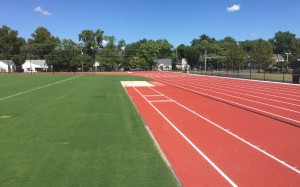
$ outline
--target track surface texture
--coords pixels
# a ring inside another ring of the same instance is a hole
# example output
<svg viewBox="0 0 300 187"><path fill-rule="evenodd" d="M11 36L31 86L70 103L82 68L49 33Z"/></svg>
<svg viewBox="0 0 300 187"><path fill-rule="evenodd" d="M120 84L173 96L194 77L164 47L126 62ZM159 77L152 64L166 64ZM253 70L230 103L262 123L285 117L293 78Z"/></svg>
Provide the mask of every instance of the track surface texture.
<svg viewBox="0 0 300 187"><path fill-rule="evenodd" d="M156 72L135 72L131 74L151 78L153 87L144 86L130 86L124 87L164 153L183 186L300 186L300 87L293 85L224 78L203 76L196 76L178 73Z"/></svg>

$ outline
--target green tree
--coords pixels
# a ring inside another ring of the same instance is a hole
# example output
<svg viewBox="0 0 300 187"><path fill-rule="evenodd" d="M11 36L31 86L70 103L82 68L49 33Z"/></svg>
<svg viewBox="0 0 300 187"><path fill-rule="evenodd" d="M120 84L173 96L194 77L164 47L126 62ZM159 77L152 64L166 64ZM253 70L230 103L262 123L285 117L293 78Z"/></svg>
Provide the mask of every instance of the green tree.
<svg viewBox="0 0 300 187"><path fill-rule="evenodd" d="M108 42L106 46L101 49L97 54L97 55L96 59L100 61L101 65L108 71L114 71L118 70L121 65L122 67L122 60L123 62L122 54L120 54L115 43L115 37L113 36L106 36L105 39Z"/></svg>
<svg viewBox="0 0 300 187"><path fill-rule="evenodd" d="M180 44L176 49L177 53L177 57L178 59L182 59L185 58L185 52L186 46L184 44Z"/></svg>
<svg viewBox="0 0 300 187"><path fill-rule="evenodd" d="M291 63L292 61L291 66L294 69L300 69L300 40L299 38L292 44L291 49L292 56Z"/></svg>
<svg viewBox="0 0 300 187"><path fill-rule="evenodd" d="M141 39L143 40L140 40L136 42L129 44L126 45L123 54L124 59L123 64L126 67L130 67L129 62L133 56L134 57L139 56L139 49L142 44L147 42L147 40L145 39Z"/></svg>
<svg viewBox="0 0 300 187"><path fill-rule="evenodd" d="M144 59L148 64L150 69L152 69L155 65L156 67L154 60L158 59L159 58L170 58L172 53L172 45L166 40L155 40L157 41L152 40L148 40L147 42L141 44L138 50L138 53L139 57Z"/></svg>
<svg viewBox="0 0 300 187"><path fill-rule="evenodd" d="M255 45L250 53L250 60L251 64L257 67L259 72L264 68L266 68L274 62L273 55L272 45L267 41L265 41L261 39L257 40Z"/></svg>
<svg viewBox="0 0 300 187"><path fill-rule="evenodd" d="M118 41L117 49L119 53L123 54L125 50L126 46L126 43L124 39L120 39L122 40Z"/></svg>
<svg viewBox="0 0 300 187"><path fill-rule="evenodd" d="M274 46L274 52L275 54L279 54L286 55L284 54L290 52L290 51L293 44L296 40L296 35L287 31L288 32L284 32L278 31L280 32L275 33L275 35L272 41L272 42Z"/></svg>
<svg viewBox="0 0 300 187"><path fill-rule="evenodd" d="M233 70L236 68L238 68L239 71L241 66L242 67L245 61L245 59L246 55L244 50L239 46L232 46L228 51L225 57L225 61L228 69L231 66Z"/></svg>
<svg viewBox="0 0 300 187"><path fill-rule="evenodd" d="M19 37L18 38L18 33L16 30L12 30L8 27L4 25L0 29L0 59L12 59L17 65L21 65L21 64L24 60L25 59L22 54L22 48L25 44L25 40L23 38Z"/></svg>
<svg viewBox="0 0 300 187"><path fill-rule="evenodd" d="M185 50L185 54L187 61L191 68L191 69L195 69L193 68L198 64L200 56L200 52L196 47L188 46L187 46Z"/></svg>
<svg viewBox="0 0 300 187"><path fill-rule="evenodd" d="M136 56L134 57L132 57L129 62L129 66L133 68L140 68L138 67L145 68L147 66L147 62L143 59L139 58L141 57Z"/></svg>
<svg viewBox="0 0 300 187"><path fill-rule="evenodd" d="M87 54L93 56L91 57L95 57L97 51L99 51L103 46L104 35L104 31L102 31L99 29L95 31L95 32L91 30L83 30L79 35L79 41L83 41L84 43L84 52Z"/></svg>
<svg viewBox="0 0 300 187"><path fill-rule="evenodd" d="M28 49L31 56L32 54L31 58L44 59L52 53L56 47L59 42L59 40L58 38L51 35L51 34L46 28L42 27L38 27L35 31L35 32L31 34L31 37L33 38L28 39L28 42L27 51Z"/></svg>

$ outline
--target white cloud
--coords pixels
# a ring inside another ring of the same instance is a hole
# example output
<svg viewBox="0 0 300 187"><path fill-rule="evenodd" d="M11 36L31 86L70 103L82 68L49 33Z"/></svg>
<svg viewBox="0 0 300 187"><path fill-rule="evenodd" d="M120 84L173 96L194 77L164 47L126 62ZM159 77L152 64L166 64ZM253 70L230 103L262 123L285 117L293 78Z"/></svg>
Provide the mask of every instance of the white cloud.
<svg viewBox="0 0 300 187"><path fill-rule="evenodd" d="M232 12L239 11L241 7L242 6L234 4L233 6L229 7L227 7L227 11L230 12Z"/></svg>
<svg viewBox="0 0 300 187"><path fill-rule="evenodd" d="M47 16L51 16L53 14L47 11L48 10L44 10L39 6L37 6L34 10L35 12L39 12L43 15Z"/></svg>

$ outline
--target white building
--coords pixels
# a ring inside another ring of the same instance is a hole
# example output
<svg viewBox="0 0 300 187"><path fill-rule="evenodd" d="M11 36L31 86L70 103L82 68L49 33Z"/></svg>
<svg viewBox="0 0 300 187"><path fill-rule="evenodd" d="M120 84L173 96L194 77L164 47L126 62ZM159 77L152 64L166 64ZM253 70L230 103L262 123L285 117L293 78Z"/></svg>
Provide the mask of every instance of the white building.
<svg viewBox="0 0 300 187"><path fill-rule="evenodd" d="M0 72L14 72L16 71L16 67L14 62L11 60L0 60Z"/></svg>
<svg viewBox="0 0 300 187"><path fill-rule="evenodd" d="M186 59L183 58L183 59L178 60L176 64L176 68L179 69L180 69L184 71L185 70L189 70L190 68L190 67L187 62Z"/></svg>
<svg viewBox="0 0 300 187"><path fill-rule="evenodd" d="M273 58L275 61L276 62L281 62L285 61L284 57L279 54L275 54L274 53Z"/></svg>
<svg viewBox="0 0 300 187"><path fill-rule="evenodd" d="M44 71L48 69L48 64L47 66L46 60L26 60L24 64L23 63L22 67L25 73L26 72L37 72Z"/></svg>
<svg viewBox="0 0 300 187"><path fill-rule="evenodd" d="M155 66L155 70L157 68L158 70L165 71L171 71L172 69L172 60L170 59L158 59L154 61L156 68Z"/></svg>

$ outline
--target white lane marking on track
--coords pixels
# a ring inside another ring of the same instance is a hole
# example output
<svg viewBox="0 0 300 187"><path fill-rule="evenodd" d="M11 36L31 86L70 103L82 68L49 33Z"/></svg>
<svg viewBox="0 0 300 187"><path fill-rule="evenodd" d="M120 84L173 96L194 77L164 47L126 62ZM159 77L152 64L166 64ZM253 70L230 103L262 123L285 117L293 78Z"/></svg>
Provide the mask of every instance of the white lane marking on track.
<svg viewBox="0 0 300 187"><path fill-rule="evenodd" d="M248 96L257 98L267 100L274 102L275 102L291 105L299 107L300 105L288 102L277 100L271 99L264 97L262 97L254 95L244 93L233 91L232 91L229 89L235 90L234 88L226 89L222 88L218 88L215 86L214 85L214 89L221 90L221 91L225 91L237 94ZM178 81L177 79L177 82L184 82L185 85L196 85L191 87L199 88L198 86L209 88L211 88L211 85L205 86L204 87L202 83L201 85L199 84L193 83L191 82L187 83L183 81ZM243 89L238 89L241 90ZM252 101L251 99L250 101Z"/></svg>
<svg viewBox="0 0 300 187"><path fill-rule="evenodd" d="M161 96L163 95L143 95L146 97L156 97Z"/></svg>
<svg viewBox="0 0 300 187"><path fill-rule="evenodd" d="M199 117L213 125L220 129L236 138L250 146L262 153L280 163L299 174L300 174L300 171L296 169L292 166L291 166L283 161L270 154L264 150L260 149L259 147L254 145L247 141L235 134L231 132L217 124L201 115L192 110L176 101L152 88L149 87L149 88L158 93L163 95L167 98L173 100L173 102L187 110Z"/></svg>
<svg viewBox="0 0 300 187"><path fill-rule="evenodd" d="M226 77L220 77L203 75L195 74L189 74L177 72L176 73L172 72L173 75L168 77L176 78L195 77L202 77L214 79L224 80L229 79L229 81L235 81L234 85L236 85L237 81L238 83L241 81L251 83L257 83L255 82L261 83L260 85L264 87L264 91L268 91L272 93L276 90L277 92L279 88L285 92L291 92L286 89L287 86L296 88L300 86L299 85L286 83L273 82L267 81L252 80L246 79L242 79ZM159 78L166 77L162 73L159 75L157 74L155 75L151 74L142 74L142 76L144 76L152 78ZM232 85L233 82L227 82L223 82L227 85ZM272 86L282 86L280 87L272 88L274 87ZM246 86L250 84L242 84ZM299 97L298 95L294 95L295 97ZM298 93L296 92L292 92L296 94ZM266 85L267 87L269 89L266 89ZM247 89L251 89L249 88L247 87ZM271 85L274 84L276 85ZM282 87L284 86L285 88Z"/></svg>
<svg viewBox="0 0 300 187"><path fill-rule="evenodd" d="M148 101L146 97L145 97L138 91L136 87L134 87L135 90L158 112L173 128L189 143L204 159L226 180L227 180L232 186L237 187L237 186L223 171L207 157L200 149L177 128L167 117L163 115L161 111L156 108L152 103Z"/></svg>
<svg viewBox="0 0 300 187"><path fill-rule="evenodd" d="M39 89L51 86L57 84L73 79L83 76L84 75L80 75L75 77L74 77L63 80L49 84L42 86L29 90L22 92L9 96L1 98L0 97L0 101L3 100L7 99L20 95L31 92L36 90L40 90Z"/></svg>
<svg viewBox="0 0 300 187"><path fill-rule="evenodd" d="M201 85L205 84L208 85L212 85L223 88L229 88L233 90L245 91L246 88L247 90L247 92L263 95L270 96L283 99L295 101L299 101L299 99L298 98L294 99L294 97L300 97L299 95L293 95L281 93L277 93L281 95L285 94L284 95L284 98L283 96L273 95L273 94L275 90L266 90L261 88L261 89L255 89L255 88L247 86L247 84L245 85L241 84L243 85L238 84L239 86L236 84L240 82L229 84L231 83L225 82L227 81L217 82L213 82L212 80L206 81L209 79L199 79L199 77L194 77L193 81L201 81ZM240 89L243 87L245 87L244 89ZM255 90L253 91L249 91L251 90ZM278 90L275 91L278 92ZM254 91L256 90L258 91Z"/></svg>
<svg viewBox="0 0 300 187"><path fill-rule="evenodd" d="M233 78L231 77L222 77L212 76L196 74L189 74L189 76L199 76L208 77L212 77L220 79L229 79L233 81L239 80L240 81L244 81L255 82L262 83L269 86L274 86L270 84L275 84L277 87L277 85L280 86L286 86L295 87L299 87L299 85L295 84L286 83L270 81L265 81L250 79ZM283 88L281 87L280 87L278 88ZM178 73L180 73L179 71Z"/></svg>
<svg viewBox="0 0 300 187"><path fill-rule="evenodd" d="M155 103L162 102L160 103L167 102L174 102L171 100L155 100L151 101L148 101L152 103L157 102Z"/></svg>
<svg viewBox="0 0 300 187"><path fill-rule="evenodd" d="M224 101L229 103L243 107L260 112L271 115L271 116L275 116L286 120L292 121L298 123L300 123L300 121L283 116L269 112L256 108L245 105L235 102L229 100L214 96L207 94L205 94L205 93L190 89L174 84L173 84L169 82L169 83L166 81L160 81L166 83L166 84L170 84L177 87L194 92L199 93L206 96L214 98L218 100Z"/></svg>
<svg viewBox="0 0 300 187"><path fill-rule="evenodd" d="M196 89L200 89L206 91L212 92L214 93L223 95L239 99L255 103L268 106L275 108L281 109L284 110L291 112L297 113L300 114L300 111L297 111L285 108L278 106L265 103L253 100L240 97L232 95L233 94L227 94L216 91L211 90L209 89L205 89L190 85L188 85L183 83L179 83L177 84L186 85L192 87ZM178 82L167 80L167 82L173 82L177 83Z"/></svg>

